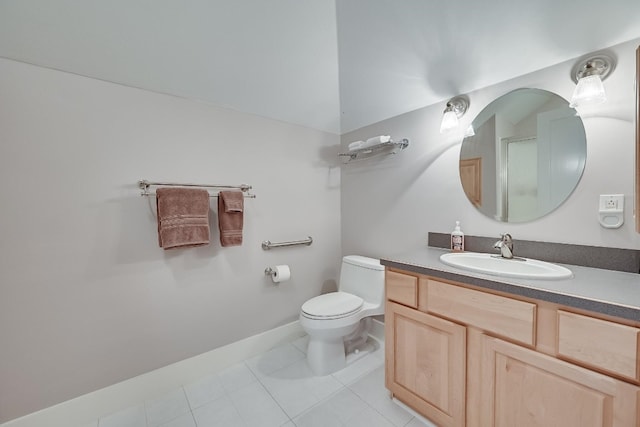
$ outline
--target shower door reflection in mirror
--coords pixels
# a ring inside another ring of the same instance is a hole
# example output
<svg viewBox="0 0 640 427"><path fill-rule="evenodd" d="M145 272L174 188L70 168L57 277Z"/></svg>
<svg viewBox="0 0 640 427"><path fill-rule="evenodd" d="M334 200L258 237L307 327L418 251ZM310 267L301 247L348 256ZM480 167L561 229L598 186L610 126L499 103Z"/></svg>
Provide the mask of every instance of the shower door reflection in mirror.
<svg viewBox="0 0 640 427"><path fill-rule="evenodd" d="M464 138L460 153L460 179L465 193L474 207L487 216L501 222L518 223L531 221L544 216L556 209L570 196L582 176L586 159L586 137L582 120L564 98L545 90L524 88L512 91L495 100L485 107L472 122L474 134Z"/></svg>

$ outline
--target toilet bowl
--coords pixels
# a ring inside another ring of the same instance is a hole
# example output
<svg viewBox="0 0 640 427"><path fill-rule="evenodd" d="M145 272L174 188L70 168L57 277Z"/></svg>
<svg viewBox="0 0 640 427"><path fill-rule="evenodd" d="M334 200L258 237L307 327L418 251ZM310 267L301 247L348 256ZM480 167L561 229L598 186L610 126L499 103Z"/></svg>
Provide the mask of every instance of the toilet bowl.
<svg viewBox="0 0 640 427"><path fill-rule="evenodd" d="M328 293L310 299L301 306L300 323L309 336L307 355L308 363L315 375L327 375L346 367L346 350L357 347L356 343L365 342L368 332L368 323L366 318L384 313L384 268L378 260L361 256L352 255L343 257L337 292Z"/></svg>

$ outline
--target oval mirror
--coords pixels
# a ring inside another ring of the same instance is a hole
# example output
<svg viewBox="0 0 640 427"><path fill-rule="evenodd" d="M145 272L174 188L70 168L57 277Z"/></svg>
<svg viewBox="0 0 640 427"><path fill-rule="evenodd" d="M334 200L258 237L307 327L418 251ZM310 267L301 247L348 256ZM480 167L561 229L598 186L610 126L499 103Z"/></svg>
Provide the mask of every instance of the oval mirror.
<svg viewBox="0 0 640 427"><path fill-rule="evenodd" d="M559 207L575 189L582 175L586 159L586 137L582 120L564 98L545 90L525 88L515 90L493 101L478 114L462 143L460 155L460 176L463 188L471 203L482 213L496 220L513 223L531 221L544 216Z"/></svg>

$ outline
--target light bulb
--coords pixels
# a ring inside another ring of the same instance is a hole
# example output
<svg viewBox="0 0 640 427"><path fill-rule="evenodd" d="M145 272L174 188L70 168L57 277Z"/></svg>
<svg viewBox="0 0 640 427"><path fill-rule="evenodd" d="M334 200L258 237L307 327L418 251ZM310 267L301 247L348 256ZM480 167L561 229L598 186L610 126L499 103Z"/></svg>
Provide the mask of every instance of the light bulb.
<svg viewBox="0 0 640 427"><path fill-rule="evenodd" d="M453 130L457 128L459 124L458 117L454 110L449 110L444 112L440 128L440 133L444 134Z"/></svg>
<svg viewBox="0 0 640 427"><path fill-rule="evenodd" d="M598 74L595 74L586 76L579 79L570 102L570 107L574 108L579 106L600 104L606 101L606 95L602 81Z"/></svg>

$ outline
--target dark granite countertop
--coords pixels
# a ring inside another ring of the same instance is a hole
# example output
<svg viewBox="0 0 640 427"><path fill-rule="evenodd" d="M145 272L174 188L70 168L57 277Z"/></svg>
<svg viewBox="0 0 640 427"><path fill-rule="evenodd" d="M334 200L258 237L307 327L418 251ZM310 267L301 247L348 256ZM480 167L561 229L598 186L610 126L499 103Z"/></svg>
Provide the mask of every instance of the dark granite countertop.
<svg viewBox="0 0 640 427"><path fill-rule="evenodd" d="M497 276L473 272L446 265L439 260L439 256L450 251L438 248L429 247L421 249L393 255L381 258L381 264L389 267L468 284L488 289L541 300L640 322L640 274L564 264L559 264L571 269L573 278L556 280L523 279Z"/></svg>

